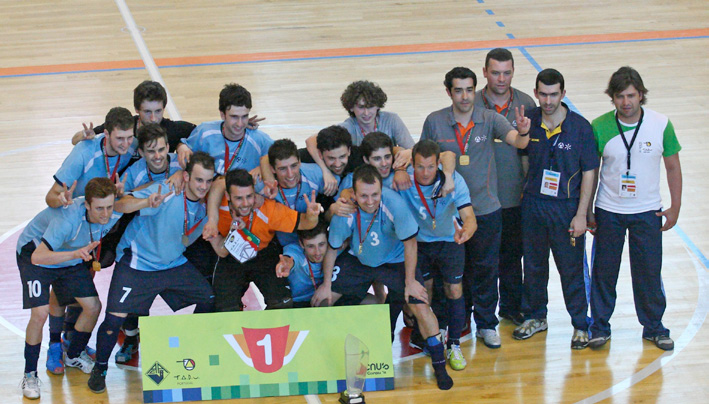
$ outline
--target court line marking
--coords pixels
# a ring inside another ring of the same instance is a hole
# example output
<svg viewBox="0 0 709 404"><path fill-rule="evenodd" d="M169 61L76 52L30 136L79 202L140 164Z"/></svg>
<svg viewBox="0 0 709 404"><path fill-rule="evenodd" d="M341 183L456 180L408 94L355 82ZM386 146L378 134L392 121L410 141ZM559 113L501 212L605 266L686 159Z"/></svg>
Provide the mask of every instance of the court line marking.
<svg viewBox="0 0 709 404"><path fill-rule="evenodd" d="M141 30L138 28L128 7L125 0L114 0L124 20L142 59L145 68L148 72L152 80L160 83L164 87L167 94L167 104L166 109L172 120L181 120L181 116L177 108L153 58L141 34Z"/></svg>
<svg viewBox="0 0 709 404"><path fill-rule="evenodd" d="M637 32L546 37L522 38L509 38L496 40L414 44L379 46L268 52L167 58L149 59L137 60L112 61L0 68L0 78L55 74L76 74L80 73L123 70L137 70L152 64L149 70L157 67L170 68L251 63L260 63L345 58L457 52L487 50L499 47L511 48L528 47L568 46L666 40L699 39L709 38L709 28ZM146 45L133 21L129 28L136 44ZM117 4L121 3L125 4L124 0L116 0Z"/></svg>

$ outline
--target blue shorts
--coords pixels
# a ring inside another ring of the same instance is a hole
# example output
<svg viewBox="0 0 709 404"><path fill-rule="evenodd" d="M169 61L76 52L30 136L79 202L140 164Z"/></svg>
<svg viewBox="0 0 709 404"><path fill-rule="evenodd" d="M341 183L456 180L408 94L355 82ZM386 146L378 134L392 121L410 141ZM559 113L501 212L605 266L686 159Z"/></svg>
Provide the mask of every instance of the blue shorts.
<svg viewBox="0 0 709 404"><path fill-rule="evenodd" d="M173 268L157 271L143 271L134 269L124 263L125 258L116 264L111 282L107 300L106 311L116 313L126 313L142 315L148 315L151 305L159 294L174 312L195 303L208 303L214 299L214 294L210 285L198 270L189 262Z"/></svg>
<svg viewBox="0 0 709 404"><path fill-rule="evenodd" d="M345 251L336 259L333 271L332 291L347 296L347 300L360 301L365 297L370 286L376 281L387 286L388 290L388 297L393 301L403 302L405 287L405 263L388 263L375 268L364 265L358 259ZM424 281L420 272L417 267L415 279L423 285ZM409 303L416 304L425 303L410 296Z"/></svg>
<svg viewBox="0 0 709 404"><path fill-rule="evenodd" d="M98 296L91 274L84 263L62 268L48 268L35 265L31 263L31 256L36 246L31 241L21 249L21 254L16 254L17 262L23 288L23 308L25 309L49 305L50 285L56 294L60 305L66 305L74 302L75 297L81 298Z"/></svg>
<svg viewBox="0 0 709 404"><path fill-rule="evenodd" d="M441 274L443 281L448 284L460 284L464 273L465 255L465 246L452 242L438 241L440 242L418 242L417 255L417 270L421 272L425 281L433 279L437 270Z"/></svg>

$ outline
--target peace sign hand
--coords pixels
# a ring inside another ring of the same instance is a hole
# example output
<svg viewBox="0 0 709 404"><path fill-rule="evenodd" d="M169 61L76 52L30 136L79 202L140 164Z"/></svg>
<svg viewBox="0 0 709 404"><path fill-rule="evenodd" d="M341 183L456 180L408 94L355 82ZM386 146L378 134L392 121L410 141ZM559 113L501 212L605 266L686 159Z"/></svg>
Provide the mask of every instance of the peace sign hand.
<svg viewBox="0 0 709 404"><path fill-rule="evenodd" d="M84 129L83 130L83 136L82 140L88 140L93 139L96 135L92 122L91 121L89 126L88 126L84 123L82 123Z"/></svg>
<svg viewBox="0 0 709 404"><path fill-rule="evenodd" d="M525 108L522 104L521 108L515 107L515 118L517 125L517 129L519 134L524 135L528 134L531 127L531 120L525 116Z"/></svg>
<svg viewBox="0 0 709 404"><path fill-rule="evenodd" d="M125 183L127 179L127 174L124 174L123 178L121 180L117 175L115 178L115 183L117 191L117 198L119 198L123 197L125 190Z"/></svg>
<svg viewBox="0 0 709 404"><path fill-rule="evenodd" d="M62 205L62 206L66 207L74 203L73 202L72 196L77 184L77 181L74 181L72 185L68 190L65 183L64 185L63 183L63 190L59 193L58 198Z"/></svg>
<svg viewBox="0 0 709 404"><path fill-rule="evenodd" d="M87 245L74 251L75 257L84 261L89 261L93 259L91 253L97 248L101 241L94 241Z"/></svg>
<svg viewBox="0 0 709 404"><path fill-rule="evenodd" d="M159 185L156 193L151 194L148 198L149 207L154 208L156 208L161 205L162 202L169 196L173 194L173 190L165 194L161 194L161 189L162 185Z"/></svg>
<svg viewBox="0 0 709 404"><path fill-rule="evenodd" d="M307 206L306 214L313 216L317 216L324 211L321 205L316 202L316 191L312 189L311 198L308 198L307 194L303 194L303 196Z"/></svg>
<svg viewBox="0 0 709 404"><path fill-rule="evenodd" d="M277 278L288 277L290 272L294 264L294 261L292 257L287 256L280 254L279 257L279 261L276 267L276 274Z"/></svg>

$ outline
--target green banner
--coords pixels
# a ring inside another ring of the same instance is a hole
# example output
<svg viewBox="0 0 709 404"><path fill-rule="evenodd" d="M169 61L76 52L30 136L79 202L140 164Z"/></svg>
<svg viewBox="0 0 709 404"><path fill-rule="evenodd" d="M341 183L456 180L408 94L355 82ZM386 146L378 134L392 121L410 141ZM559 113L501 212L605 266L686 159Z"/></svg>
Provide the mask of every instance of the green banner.
<svg viewBox="0 0 709 404"><path fill-rule="evenodd" d="M365 391L394 389L394 379L388 305L364 305L357 306L160 316L140 318L141 342L141 360L144 402L153 403L310 394L335 393L345 390L344 340L349 333L356 336L370 349Z"/></svg>

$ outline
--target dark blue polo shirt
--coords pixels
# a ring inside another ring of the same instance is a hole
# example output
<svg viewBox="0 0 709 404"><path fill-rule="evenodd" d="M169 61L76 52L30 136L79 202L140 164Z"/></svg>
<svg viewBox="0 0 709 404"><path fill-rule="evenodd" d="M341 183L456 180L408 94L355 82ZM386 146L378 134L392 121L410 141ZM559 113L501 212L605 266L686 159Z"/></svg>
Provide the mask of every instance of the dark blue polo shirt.
<svg viewBox="0 0 709 404"><path fill-rule="evenodd" d="M531 119L530 140L528 146L521 153L529 157L529 169L523 193L536 197L550 199L561 199L580 198L582 172L595 169L600 165L592 128L589 122L580 115L568 109L567 105L562 102L562 107L567 109L567 115L561 126L561 132L547 139L546 132L542 126L542 110L539 106L525 114ZM540 190L543 173L546 168L561 173L558 195L555 197L541 194Z"/></svg>

